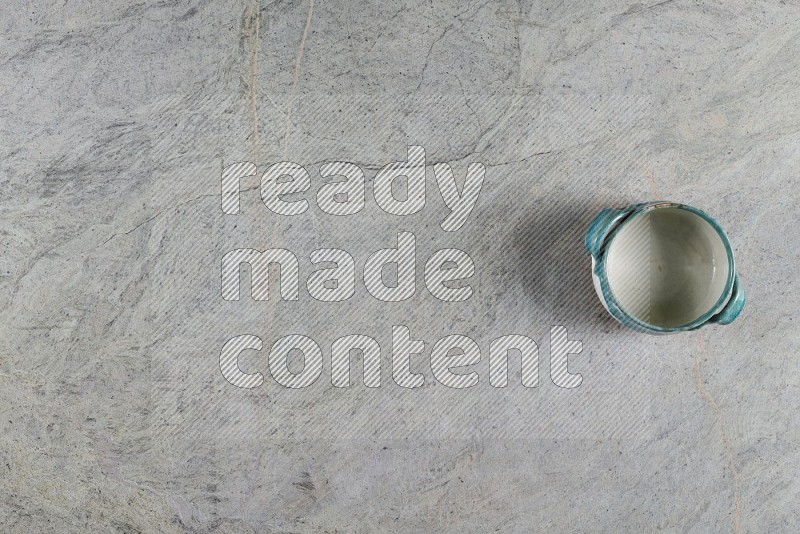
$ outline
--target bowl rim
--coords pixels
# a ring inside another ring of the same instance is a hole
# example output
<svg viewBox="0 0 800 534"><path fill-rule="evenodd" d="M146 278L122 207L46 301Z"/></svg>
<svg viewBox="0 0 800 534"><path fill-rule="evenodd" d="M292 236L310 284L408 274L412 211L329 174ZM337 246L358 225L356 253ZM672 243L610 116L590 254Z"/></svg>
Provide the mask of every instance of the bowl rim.
<svg viewBox="0 0 800 534"><path fill-rule="evenodd" d="M731 297L735 280L735 261L730 241L719 223L712 217L705 212L695 207L680 203L665 201L655 201L628 207L632 211L619 222L606 239L597 266L597 272L604 297L614 311L610 310L623 324L654 332L665 333L693 330L700 327L723 309ZM660 326L642 321L629 314L622 306L613 291L608 280L607 271L607 262L608 252L614 240L618 235L621 228L628 223L655 210L668 209L679 209L690 212L700 217L714 229L720 237L726 250L729 268L725 286L719 298L711 309L686 324L670 327Z"/></svg>

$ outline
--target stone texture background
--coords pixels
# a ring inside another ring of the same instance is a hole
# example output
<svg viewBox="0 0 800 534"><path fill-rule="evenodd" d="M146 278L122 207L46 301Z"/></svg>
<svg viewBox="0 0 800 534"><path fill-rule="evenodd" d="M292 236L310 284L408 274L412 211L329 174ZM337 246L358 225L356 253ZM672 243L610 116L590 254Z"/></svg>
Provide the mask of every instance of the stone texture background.
<svg viewBox="0 0 800 534"><path fill-rule="evenodd" d="M232 1L154 2L32 0L5 2L0 9L0 307L0 526L4 531L243 532L547 531L796 532L800 529L800 425L798 179L800 152L800 5L791 1L531 2ZM714 214L731 237L750 304L735 325L655 338L627 332L607 317L594 295L581 236L597 209L651 199L681 200ZM312 268L307 254L323 246L350 250L359 270L370 252L393 245L401 228L418 236L418 267L438 248L459 247L477 263L474 298L456 305L435 301L421 285L412 300L391 305L374 300L359 282L354 299L337 305L314 302L302 284L299 302L223 302L219 292L219 260L230 249L287 247L300 257L303 281ZM408 144L422 144L429 164L449 161L460 178L471 161L487 165L485 189L465 228L449 235L437 226L446 213L430 169L425 210L403 219L381 213L368 190L366 210L349 218L327 216L314 205L300 217L278 217L260 203L257 178L244 184L241 215L225 216L220 209L220 175L224 165L250 159L261 169L285 159L306 165L316 191L321 161L356 161L371 179L384 164L404 159ZM332 388L328 363L319 381L304 391L287 391L270 380L257 390L238 390L224 381L217 364L223 342L239 333L259 335L266 349L242 357L243 366L266 371L266 352L276 338L291 333L310 335L329 359L332 339L352 332L372 335L384 350L383 387ZM477 387L455 391L436 384L426 361L437 338L456 333L472 336L484 350ZM488 385L488 341L510 332L531 336L541 346L540 386L523 389L513 366L508 388ZM391 383L389 360L391 325L406 324L427 349L413 364L427 379L420 390L404 390ZM548 330L561 323L584 347L569 363L584 379L577 390L559 390L548 378Z"/></svg>

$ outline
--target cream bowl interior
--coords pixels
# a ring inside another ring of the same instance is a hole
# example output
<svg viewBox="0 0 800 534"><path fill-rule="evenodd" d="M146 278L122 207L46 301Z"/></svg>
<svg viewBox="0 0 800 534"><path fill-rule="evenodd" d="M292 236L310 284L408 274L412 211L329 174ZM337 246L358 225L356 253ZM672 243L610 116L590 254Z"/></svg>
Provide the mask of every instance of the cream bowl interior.
<svg viewBox="0 0 800 534"><path fill-rule="evenodd" d="M726 246L721 236L709 222L693 212L673 207L651 209L624 224L611 239L606 258L606 273L611 290L617 302L627 314L642 322L658 327L669 328L687 325L712 310L726 289L730 268Z"/></svg>

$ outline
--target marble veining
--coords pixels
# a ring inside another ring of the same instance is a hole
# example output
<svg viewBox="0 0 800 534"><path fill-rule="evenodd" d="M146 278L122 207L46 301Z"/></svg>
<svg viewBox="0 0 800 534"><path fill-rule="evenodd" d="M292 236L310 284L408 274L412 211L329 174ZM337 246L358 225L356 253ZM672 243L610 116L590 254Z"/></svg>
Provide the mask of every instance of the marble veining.
<svg viewBox="0 0 800 534"><path fill-rule="evenodd" d="M800 528L800 412L798 215L800 152L800 7L794 2L556 1L429 2L230 0L199 1L37 0L0 6L0 385L0 529L6 532L372 532L378 531L523 532L797 532ZM663 198L699 207L719 221L730 238L749 303L735 324L656 338L628 331L611 320L595 297L582 236L598 209ZM312 250L337 247L351 252L360 272L369 253L396 244L399 231L414 232L420 263L446 246L467 251L476 264L472 298L462 303L441 303L425 290L420 272L415 296L400 303L379 302L357 283L354 298L342 303L317 303L302 285L299 301L224 301L220 294L220 261L233 248L287 248L302 259L305 280ZM385 359L380 389L366 388L356 364L351 388L334 388L327 367L319 382L304 390L287 390L270 379L254 390L236 389L219 372L220 349L233 336L250 333L263 339L266 350L241 356L240 365L266 372L266 353L278 337L297 332L314 338L328 359L334 338L354 333L374 336L388 358L392 325L406 325L426 351L411 363L426 379L415 391L394 385ZM425 209L404 217L385 214L371 199L374 175L388 163L405 160L408 145L424 146L428 181ZM303 165L311 175L310 208L296 217L276 216L260 200L259 176L270 164L287 160ZM451 333L470 336L482 351L478 385L459 391L438 385L427 362L435 341ZM338 217L321 212L312 197L323 184L319 167L333 161L353 162L366 173L367 204L357 215ZM487 175L478 202L461 230L446 233L440 226L447 208L435 185L433 165L449 163L460 183L473 162L484 163ZM525 334L539 345L539 386L522 387L518 362L512 360L506 389L488 385L488 343L504 334ZM550 379L548 334L560 324L584 347L569 359L569 371L583 375L579 388L558 388ZM221 209L220 179L226 165L250 161L260 172L241 181L241 213L227 216Z"/></svg>

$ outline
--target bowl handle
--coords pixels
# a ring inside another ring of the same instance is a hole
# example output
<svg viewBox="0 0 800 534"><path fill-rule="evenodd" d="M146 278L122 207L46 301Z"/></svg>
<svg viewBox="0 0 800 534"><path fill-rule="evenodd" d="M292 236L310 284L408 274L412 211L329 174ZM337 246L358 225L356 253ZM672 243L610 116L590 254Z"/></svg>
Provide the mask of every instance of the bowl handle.
<svg viewBox="0 0 800 534"><path fill-rule="evenodd" d="M732 323L739 315L743 309L746 303L746 294L740 282L738 274L735 274L734 283L731 296L721 311L711 317L708 321L724 325Z"/></svg>
<svg viewBox="0 0 800 534"><path fill-rule="evenodd" d="M610 209L604 209L600 211L590 225L585 236L585 246L588 252L593 256L596 261L599 261L599 255L606 238L619 223L633 211L629 208L624 210Z"/></svg>

